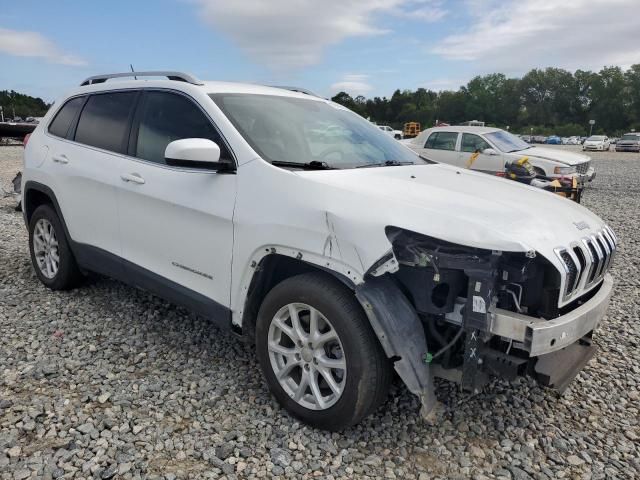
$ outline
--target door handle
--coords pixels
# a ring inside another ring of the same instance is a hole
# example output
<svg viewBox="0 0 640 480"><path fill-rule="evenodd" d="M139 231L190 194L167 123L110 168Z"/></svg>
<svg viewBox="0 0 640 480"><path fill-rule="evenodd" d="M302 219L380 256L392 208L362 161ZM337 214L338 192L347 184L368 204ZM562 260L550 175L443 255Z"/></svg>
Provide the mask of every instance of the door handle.
<svg viewBox="0 0 640 480"><path fill-rule="evenodd" d="M138 174L137 173L133 173L131 174L123 174L121 175L121 179L125 182L129 182L137 184L145 184L145 180Z"/></svg>
<svg viewBox="0 0 640 480"><path fill-rule="evenodd" d="M57 163L64 164L68 164L69 162L67 157L63 154L55 156L52 156L52 160Z"/></svg>

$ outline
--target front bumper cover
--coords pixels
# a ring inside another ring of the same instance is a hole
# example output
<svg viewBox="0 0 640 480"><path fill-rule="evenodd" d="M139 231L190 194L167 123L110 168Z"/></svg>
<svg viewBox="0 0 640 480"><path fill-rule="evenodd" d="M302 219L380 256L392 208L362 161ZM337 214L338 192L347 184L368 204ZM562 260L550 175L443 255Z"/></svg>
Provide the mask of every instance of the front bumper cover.
<svg viewBox="0 0 640 480"><path fill-rule="evenodd" d="M537 319L524 315L500 309L495 309L492 320L491 333L521 343L524 350L528 352L530 357L536 357L560 350L576 342L595 329L605 314L612 293L613 281L608 273L604 278L601 287L595 295L582 305L568 313L552 320Z"/></svg>

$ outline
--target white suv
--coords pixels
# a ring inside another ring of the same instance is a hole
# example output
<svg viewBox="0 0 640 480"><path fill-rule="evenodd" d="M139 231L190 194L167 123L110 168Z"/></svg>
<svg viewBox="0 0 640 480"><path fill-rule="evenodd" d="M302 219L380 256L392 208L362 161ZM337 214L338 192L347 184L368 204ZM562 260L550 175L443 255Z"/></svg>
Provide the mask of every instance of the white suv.
<svg viewBox="0 0 640 480"><path fill-rule="evenodd" d="M548 192L463 169L429 162L344 107L308 94L263 86L206 82L178 72L142 72L136 80L109 81L132 74L93 76L54 105L26 144L22 192L32 260L38 278L50 289L66 289L79 284L85 271L98 272L148 290L211 319L219 327L255 342L257 355L270 390L287 410L313 426L336 430L355 423L383 402L394 369L429 415L435 404L433 376L460 382L464 388L477 392L491 374L509 378L527 374L562 391L594 352L590 336L605 313L613 285L608 271L618 241L602 220L583 207Z"/></svg>

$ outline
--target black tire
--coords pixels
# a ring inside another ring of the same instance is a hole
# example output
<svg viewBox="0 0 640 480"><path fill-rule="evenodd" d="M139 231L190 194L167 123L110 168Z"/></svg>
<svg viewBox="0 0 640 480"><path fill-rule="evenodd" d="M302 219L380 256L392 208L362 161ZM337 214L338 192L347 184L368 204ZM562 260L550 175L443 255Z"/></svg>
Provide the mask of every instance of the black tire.
<svg viewBox="0 0 640 480"><path fill-rule="evenodd" d="M336 431L355 424L372 412L386 399L393 371L365 314L351 290L337 280L323 273L308 273L289 278L274 287L266 296L259 310L256 328L256 349L259 362L269 388L280 404L293 415L311 426L327 430ZM272 366L267 345L271 322L281 309L290 303L304 303L316 309L329 320L340 340L346 365L346 377L342 394L333 405L323 410L314 410L301 405L288 395L277 379Z"/></svg>
<svg viewBox="0 0 640 480"><path fill-rule="evenodd" d="M29 246L31 259L33 267L38 278L45 286L53 290L67 290L76 286L83 277L78 267L75 259L72 253L61 222L53 208L47 203L36 208L30 219L29 226ZM46 220L51 226L54 232L58 243L57 250L59 260L57 272L50 278L42 271L36 259L36 254L34 248L34 237L36 226L40 220Z"/></svg>

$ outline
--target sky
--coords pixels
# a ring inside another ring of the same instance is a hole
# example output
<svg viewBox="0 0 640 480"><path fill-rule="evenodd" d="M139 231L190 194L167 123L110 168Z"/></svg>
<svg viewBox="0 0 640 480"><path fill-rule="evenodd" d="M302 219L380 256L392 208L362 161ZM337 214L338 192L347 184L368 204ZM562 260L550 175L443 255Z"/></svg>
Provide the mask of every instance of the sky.
<svg viewBox="0 0 640 480"><path fill-rule="evenodd" d="M532 68L558 67L570 70L599 70L605 66L617 65L625 68L640 61L640 0L249 0L106 0L101 2L82 0L0 0L0 90L11 89L52 101L90 75L127 71L131 63L136 70L175 70L189 72L204 80L219 80L305 87L327 98L343 89L354 96L390 96L395 89L429 88L434 90L457 89L476 75L499 72L518 77Z"/></svg>

